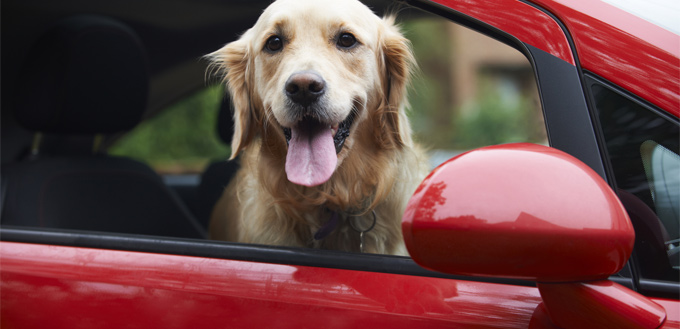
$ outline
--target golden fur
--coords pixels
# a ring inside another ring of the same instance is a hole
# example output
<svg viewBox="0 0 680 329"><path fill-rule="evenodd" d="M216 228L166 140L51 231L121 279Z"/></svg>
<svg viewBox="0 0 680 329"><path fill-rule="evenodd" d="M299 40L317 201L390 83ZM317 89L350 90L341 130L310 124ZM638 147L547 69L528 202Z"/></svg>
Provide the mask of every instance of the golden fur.
<svg viewBox="0 0 680 329"><path fill-rule="evenodd" d="M248 243L309 247L359 252L359 233L348 225L349 217L361 229L369 228L375 211L377 219L375 227L365 235L365 253L405 254L401 231L401 218L407 202L426 172L425 156L411 139L411 129L405 111L407 85L415 63L409 43L395 27L393 17L380 18L357 0L278 0L267 8L253 27L243 34L241 38L208 55L213 64L224 77L234 105L235 130L232 142L232 159L240 154L241 168L226 190L213 211L210 226L210 238ZM282 128L296 123L285 100L284 85L290 75L303 70L312 70L322 76L328 86L326 112L329 121L340 122L353 112L355 119L342 149L338 154L337 166L329 180L319 186L309 187L292 184L286 176L285 166L287 145ZM312 237L330 218L332 210L340 215L340 225L324 239L316 240ZM349 51L339 49L333 39L345 31L354 34L359 45ZM275 54L264 50L266 41L273 35L283 35L283 50Z"/></svg>

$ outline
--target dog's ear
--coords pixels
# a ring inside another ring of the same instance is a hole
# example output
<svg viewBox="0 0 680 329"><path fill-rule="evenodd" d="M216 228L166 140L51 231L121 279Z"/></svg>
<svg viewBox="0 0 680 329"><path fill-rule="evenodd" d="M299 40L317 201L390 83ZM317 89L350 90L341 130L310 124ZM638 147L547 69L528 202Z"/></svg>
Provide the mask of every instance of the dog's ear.
<svg viewBox="0 0 680 329"><path fill-rule="evenodd" d="M375 121L380 126L376 131L381 135L376 138L385 147L394 146L398 147L411 143L411 131L405 113L407 90L411 76L416 64L409 40L404 37L395 24L395 16L387 16L382 20L383 26L381 30L378 62L381 75L382 95L383 99Z"/></svg>
<svg viewBox="0 0 680 329"><path fill-rule="evenodd" d="M234 131L231 146L232 151L230 159L234 159L251 141L256 134L257 126L257 115L251 97L252 90L248 90L252 80L249 76L250 72L250 50L246 34L238 40L232 42L226 45L222 48L206 56L211 62L211 68L217 74L221 75L228 88L233 104Z"/></svg>

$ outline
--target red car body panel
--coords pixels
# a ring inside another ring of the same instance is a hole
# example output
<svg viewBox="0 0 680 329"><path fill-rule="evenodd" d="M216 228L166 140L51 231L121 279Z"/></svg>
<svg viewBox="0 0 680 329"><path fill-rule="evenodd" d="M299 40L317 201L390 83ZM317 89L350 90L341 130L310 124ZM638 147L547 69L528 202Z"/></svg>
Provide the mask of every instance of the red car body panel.
<svg viewBox="0 0 680 329"><path fill-rule="evenodd" d="M585 0L567 1L536 0L535 2L551 11L563 22L571 33L582 68L597 74L614 83L630 91L649 102L658 106L676 117L680 117L680 36L674 33L627 12L600 1Z"/></svg>
<svg viewBox="0 0 680 329"><path fill-rule="evenodd" d="M555 324L564 328L582 328L588 326L605 328L607 327L624 329L645 328L658 328L666 319L666 312L663 307L647 298L609 280L602 280L598 281L556 284L547 284L539 283L539 288L543 301ZM591 319L587 325L583 324L583 319Z"/></svg>
<svg viewBox="0 0 680 329"><path fill-rule="evenodd" d="M522 41L549 53L575 66L573 53L565 34L556 21L546 13L530 5L516 0L479 1L434 0L440 4L446 6L510 34Z"/></svg>
<svg viewBox="0 0 680 329"><path fill-rule="evenodd" d="M542 301L537 288L380 273L299 266L294 266L171 255L2 242L0 246L2 328L41 328L48 324L50 328L277 328L439 328L455 326L462 328L527 328L536 305Z"/></svg>
<svg viewBox="0 0 680 329"><path fill-rule="evenodd" d="M554 20L544 12L517 0L487 1L468 1L434 0L439 3L491 25L516 37L521 41L536 47L566 61L571 64L575 64L573 52L577 54L580 66L634 93L649 102L658 106L676 117L680 117L680 36L627 12L606 3L596 0L561 1L557 0L532 0L538 5L554 14L566 27L577 49L572 50L562 30Z"/></svg>

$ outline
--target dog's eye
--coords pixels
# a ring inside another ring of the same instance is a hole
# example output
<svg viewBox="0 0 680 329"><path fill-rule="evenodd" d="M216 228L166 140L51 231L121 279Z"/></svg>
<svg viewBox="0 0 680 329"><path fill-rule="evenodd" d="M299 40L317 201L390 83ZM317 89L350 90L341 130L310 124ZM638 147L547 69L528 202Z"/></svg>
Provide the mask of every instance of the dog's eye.
<svg viewBox="0 0 680 329"><path fill-rule="evenodd" d="M272 36L267 39L267 40L265 44L265 49L268 51L272 52L276 52L280 51L283 47L283 43L282 39L278 36Z"/></svg>
<svg viewBox="0 0 680 329"><path fill-rule="evenodd" d="M343 33L338 37L337 42L337 46L341 48L347 49L351 48L357 44L357 40L356 40L355 36L350 33Z"/></svg>

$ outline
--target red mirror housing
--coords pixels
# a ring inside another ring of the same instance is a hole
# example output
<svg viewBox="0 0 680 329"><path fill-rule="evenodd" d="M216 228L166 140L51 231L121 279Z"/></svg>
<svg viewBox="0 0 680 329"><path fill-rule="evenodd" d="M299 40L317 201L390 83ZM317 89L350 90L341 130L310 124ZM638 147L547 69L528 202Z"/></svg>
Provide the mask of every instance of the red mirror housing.
<svg viewBox="0 0 680 329"><path fill-rule="evenodd" d="M451 274L525 279L543 282L569 282L605 279L622 268L631 254L634 242L634 230L622 205L607 183L591 169L577 159L559 150L539 145L522 143L486 147L462 154L437 167L420 185L408 204L403 219L402 228L408 251L413 259L423 267Z"/></svg>

